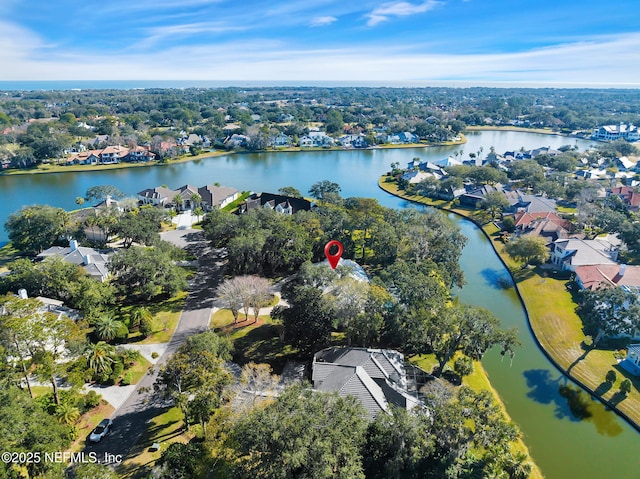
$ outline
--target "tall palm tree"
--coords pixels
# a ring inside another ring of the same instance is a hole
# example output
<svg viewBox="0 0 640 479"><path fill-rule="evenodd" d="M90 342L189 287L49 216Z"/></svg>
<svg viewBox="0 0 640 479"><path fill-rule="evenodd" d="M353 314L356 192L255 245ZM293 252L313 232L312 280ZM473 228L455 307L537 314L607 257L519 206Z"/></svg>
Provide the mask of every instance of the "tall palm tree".
<svg viewBox="0 0 640 479"><path fill-rule="evenodd" d="M147 321L149 322L153 320L153 315L147 307L137 307L132 310L130 317L130 328L133 329L138 328L143 321Z"/></svg>
<svg viewBox="0 0 640 479"><path fill-rule="evenodd" d="M95 372L97 376L101 376L106 372L111 370L111 366L115 361L114 357L115 352L115 348L103 341L90 345L86 350L84 355L87 360L89 368Z"/></svg>
<svg viewBox="0 0 640 479"><path fill-rule="evenodd" d="M102 316L95 322L94 329L96 335L100 341L110 341L116 338L121 327L122 323L116 320L112 317L107 315Z"/></svg>
<svg viewBox="0 0 640 479"><path fill-rule="evenodd" d="M72 425L76 423L80 417L80 413L79 409L68 402L64 402L56 407L55 416L60 423L67 425Z"/></svg>

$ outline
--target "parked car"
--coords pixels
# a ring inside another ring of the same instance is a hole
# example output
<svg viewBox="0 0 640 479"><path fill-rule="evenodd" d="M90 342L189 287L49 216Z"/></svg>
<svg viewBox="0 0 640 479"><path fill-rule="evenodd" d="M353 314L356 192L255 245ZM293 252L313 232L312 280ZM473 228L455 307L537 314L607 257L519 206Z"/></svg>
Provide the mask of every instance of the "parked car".
<svg viewBox="0 0 640 479"><path fill-rule="evenodd" d="M95 443L99 442L108 434L111 429L113 423L111 419L103 419L91 433L89 437L89 441Z"/></svg>

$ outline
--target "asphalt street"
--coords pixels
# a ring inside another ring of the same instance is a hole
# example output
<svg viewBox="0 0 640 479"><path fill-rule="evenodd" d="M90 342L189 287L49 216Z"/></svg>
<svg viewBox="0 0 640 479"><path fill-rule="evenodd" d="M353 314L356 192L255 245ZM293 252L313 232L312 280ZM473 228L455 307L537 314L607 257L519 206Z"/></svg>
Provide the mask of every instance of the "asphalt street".
<svg viewBox="0 0 640 479"><path fill-rule="evenodd" d="M167 348L155 367L148 372L138 384L136 388L127 399L112 415L113 425L112 431L99 444L86 443L85 452L95 452L99 459L119 457L124 459L149 426L151 420L170 406L154 394L153 385L157 377L157 371L188 337L207 330L214 301L216 287L221 280L223 263L221 251L210 248L200 230L186 229L184 230L173 230L162 234L162 238L190 251L198 258L198 270L195 276L190 280L189 291L179 322Z"/></svg>

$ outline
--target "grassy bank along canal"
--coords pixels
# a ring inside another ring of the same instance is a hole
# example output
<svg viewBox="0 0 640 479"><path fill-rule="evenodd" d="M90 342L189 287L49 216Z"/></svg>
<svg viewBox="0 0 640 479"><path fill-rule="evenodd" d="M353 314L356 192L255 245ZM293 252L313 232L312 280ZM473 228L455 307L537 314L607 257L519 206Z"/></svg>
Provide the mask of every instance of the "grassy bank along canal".
<svg viewBox="0 0 640 479"><path fill-rule="evenodd" d="M640 432L640 379L630 374L618 365L615 350L591 348L591 338L583 334L581 321L575 311L574 290L571 280L555 277L537 267L523 269L504 252L504 244L500 239L498 228L487 218L483 212L456 207L451 202L410 195L398 189L396 182L386 181L391 178L385 175L379 179L379 187L388 193L409 201L449 211L470 220L480 227L511 274L515 288L523 304L534 338L547 357L567 376L624 418ZM586 397L582 397L570 391L568 399L577 414L588 416L596 413ZM631 393L625 396L618 391L623 379L630 379L633 385ZM615 384L606 383L605 378L608 371L613 369L617 376Z"/></svg>

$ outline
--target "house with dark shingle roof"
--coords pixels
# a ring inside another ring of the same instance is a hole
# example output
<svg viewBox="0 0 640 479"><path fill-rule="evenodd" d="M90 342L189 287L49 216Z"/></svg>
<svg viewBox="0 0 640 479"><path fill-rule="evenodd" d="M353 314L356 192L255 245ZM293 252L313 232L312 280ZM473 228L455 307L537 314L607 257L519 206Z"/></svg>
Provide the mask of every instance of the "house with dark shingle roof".
<svg viewBox="0 0 640 479"><path fill-rule="evenodd" d="M241 215L253 209L262 208L268 208L282 214L293 214L300 210L309 211L316 206L314 202L301 198L294 197L263 192L259 194L253 194L246 199L240 206L238 211Z"/></svg>
<svg viewBox="0 0 640 479"><path fill-rule="evenodd" d="M399 407L409 410L422 405L420 401L408 393L406 372L404 364L404 355L394 350L373 349L365 348L346 348L332 347L321 350L314 355L312 367L312 380L314 389L326 392L337 391L340 396L353 396L360 400L371 420L382 412L388 413L391 406Z"/></svg>

